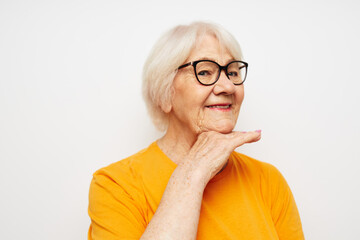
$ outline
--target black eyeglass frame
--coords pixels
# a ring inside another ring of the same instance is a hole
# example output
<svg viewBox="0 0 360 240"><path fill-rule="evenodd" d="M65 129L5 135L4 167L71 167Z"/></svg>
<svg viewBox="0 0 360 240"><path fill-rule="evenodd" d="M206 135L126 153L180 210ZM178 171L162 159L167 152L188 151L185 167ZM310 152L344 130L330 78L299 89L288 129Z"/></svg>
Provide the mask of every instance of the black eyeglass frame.
<svg viewBox="0 0 360 240"><path fill-rule="evenodd" d="M219 79L222 70L224 70L227 77L230 81L230 79L228 75L227 69L229 65L235 62L238 62L243 64L245 65L241 68L245 67L245 73L244 80L240 83L232 83L235 85L241 85L245 82L247 75L248 63L243 61L239 61L239 60L229 62L227 65L223 66L222 66L216 62L211 60L197 60L199 61L194 61L186 63L178 67L178 70L182 68L184 68L191 65L194 69L194 73L198 82L203 85L206 86L214 85ZM197 75L196 70L196 65L201 62L210 62L214 63L218 66L220 70L216 79L213 83L209 84L205 84L200 81Z"/></svg>

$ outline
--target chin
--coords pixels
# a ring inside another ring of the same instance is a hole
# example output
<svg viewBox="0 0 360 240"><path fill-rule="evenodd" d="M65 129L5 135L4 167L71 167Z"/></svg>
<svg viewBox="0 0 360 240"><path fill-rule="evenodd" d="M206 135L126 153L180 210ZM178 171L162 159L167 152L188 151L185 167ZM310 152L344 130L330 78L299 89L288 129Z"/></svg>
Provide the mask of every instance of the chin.
<svg viewBox="0 0 360 240"><path fill-rule="evenodd" d="M233 128L222 128L224 129L215 130L215 131L223 134L227 134L232 132L233 130Z"/></svg>
<svg viewBox="0 0 360 240"><path fill-rule="evenodd" d="M232 132L235 126L235 124L234 123L226 122L225 123L219 124L217 124L217 125L210 128L209 130L218 132L223 134L227 134Z"/></svg>

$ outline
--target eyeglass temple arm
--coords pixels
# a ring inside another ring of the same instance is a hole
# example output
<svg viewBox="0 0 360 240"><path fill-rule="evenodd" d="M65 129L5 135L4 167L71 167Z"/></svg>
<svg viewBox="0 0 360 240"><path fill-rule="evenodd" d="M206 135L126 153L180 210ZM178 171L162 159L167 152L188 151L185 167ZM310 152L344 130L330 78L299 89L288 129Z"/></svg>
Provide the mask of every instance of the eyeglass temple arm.
<svg viewBox="0 0 360 240"><path fill-rule="evenodd" d="M193 64L193 62L188 62L190 63L187 63L178 67L178 69L180 69L188 66Z"/></svg>

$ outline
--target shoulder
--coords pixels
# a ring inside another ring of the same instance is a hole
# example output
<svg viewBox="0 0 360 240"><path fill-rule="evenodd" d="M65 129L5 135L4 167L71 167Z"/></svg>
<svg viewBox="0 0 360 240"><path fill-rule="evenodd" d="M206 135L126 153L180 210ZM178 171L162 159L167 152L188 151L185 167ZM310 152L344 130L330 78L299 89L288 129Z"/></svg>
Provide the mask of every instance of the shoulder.
<svg viewBox="0 0 360 240"><path fill-rule="evenodd" d="M176 166L161 150L155 141L151 145L135 154L117 162L111 164L96 171L93 175L93 181L102 182L106 183L108 185L112 185L128 193L133 192L139 193L141 191L145 184L151 185L158 184L158 181L169 178L169 177Z"/></svg>
<svg viewBox="0 0 360 240"><path fill-rule="evenodd" d="M138 178L139 173L143 170L144 166L148 164L154 154L154 143L148 147L126 158L121 160L99 169L93 174L94 178L104 177L109 178L113 181L119 183L126 180L130 182Z"/></svg>
<svg viewBox="0 0 360 240"><path fill-rule="evenodd" d="M131 206L135 207L137 209L142 209L146 202L144 198L141 172L144 165L146 165L146 161L149 161L147 156L151 156L152 144L149 147L142 150L137 153L117 162L111 164L96 171L93 175L89 191L89 210L93 213L110 210L109 209L119 208L120 205Z"/></svg>
<svg viewBox="0 0 360 240"><path fill-rule="evenodd" d="M235 152L233 153L234 159L234 165L241 169L240 175L241 173L244 176L251 182L253 186L258 186L262 194L264 199L268 204L268 206L272 206L276 203L287 201L293 196L287 182L281 173L276 167L269 163L263 162L250 157L240 153Z"/></svg>
<svg viewBox="0 0 360 240"><path fill-rule="evenodd" d="M231 155L235 156L233 158L234 165L239 173L243 178L247 178L254 186L260 186L262 193L268 197L272 196L277 195L281 192L284 193L290 193L290 189L287 182L279 170L272 164L260 161L246 155L236 152Z"/></svg>
<svg viewBox="0 0 360 240"><path fill-rule="evenodd" d="M258 174L264 175L267 177L276 177L276 176L280 177L281 175L280 171L273 165L269 163L261 161L258 160L241 153L233 151L232 155L233 159L235 165L241 168L245 171Z"/></svg>
<svg viewBox="0 0 360 240"><path fill-rule="evenodd" d="M144 166L149 159L148 156L151 155L152 145L126 158L99 169L93 175L93 179L90 186L97 185L107 189L110 189L129 194L132 192L138 192L141 185L141 173Z"/></svg>
<svg viewBox="0 0 360 240"><path fill-rule="evenodd" d="M93 174L93 178L90 184L89 195L89 204L88 213L92 220L92 234L96 235L101 234L101 239L118 239L119 237L132 236L132 239L139 239L148 221L147 207L148 206L144 192L141 173L143 170L144 165L148 164L147 161L151 161L152 152L152 144L147 148L142 150L137 153L122 160L111 164L98 170Z"/></svg>

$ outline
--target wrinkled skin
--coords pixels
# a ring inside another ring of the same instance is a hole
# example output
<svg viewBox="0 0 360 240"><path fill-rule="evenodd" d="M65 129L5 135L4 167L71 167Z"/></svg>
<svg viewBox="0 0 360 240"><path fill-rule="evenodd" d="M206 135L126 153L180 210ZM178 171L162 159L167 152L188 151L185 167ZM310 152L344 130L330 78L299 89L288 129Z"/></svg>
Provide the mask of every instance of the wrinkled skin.
<svg viewBox="0 0 360 240"><path fill-rule="evenodd" d="M195 136L203 132L210 131L214 131L222 133L228 133L232 131L235 126L238 116L241 104L244 97L244 85L235 86L226 76L223 70L217 83L211 86L202 86L196 79L192 66L187 67L180 69L174 80L173 85L174 95L171 102L170 119L170 127L174 127L177 129L181 129ZM185 62L196 61L194 60L205 59L216 61L221 65L225 65L234 59L229 52L220 46L218 41L213 35L206 35L201 42L197 44L195 48ZM231 107L225 111L219 108L209 108L208 106L217 104L231 104Z"/></svg>
<svg viewBox="0 0 360 240"><path fill-rule="evenodd" d="M213 132L221 134L231 134L236 124L236 123L244 96L244 86L240 85L236 86L228 79L224 71L221 72L219 80L214 85L208 86L201 85L197 80L192 65L179 70L173 82L173 96L171 101L162 109L169 114L169 127L164 137L158 141L160 148L176 163L182 162L188 155L191 149L202 133ZM195 46L185 63L202 59L206 59L216 61L221 65L225 65L234 59L227 49L221 46L216 38L212 35L205 35ZM231 151L222 156L223 161L226 161ZM220 151L218 148L224 146L211 146ZM227 108L219 107L219 105L227 105ZM235 133L240 134L244 135L244 133ZM203 145L207 148L211 147ZM215 136L216 134L210 135Z"/></svg>

